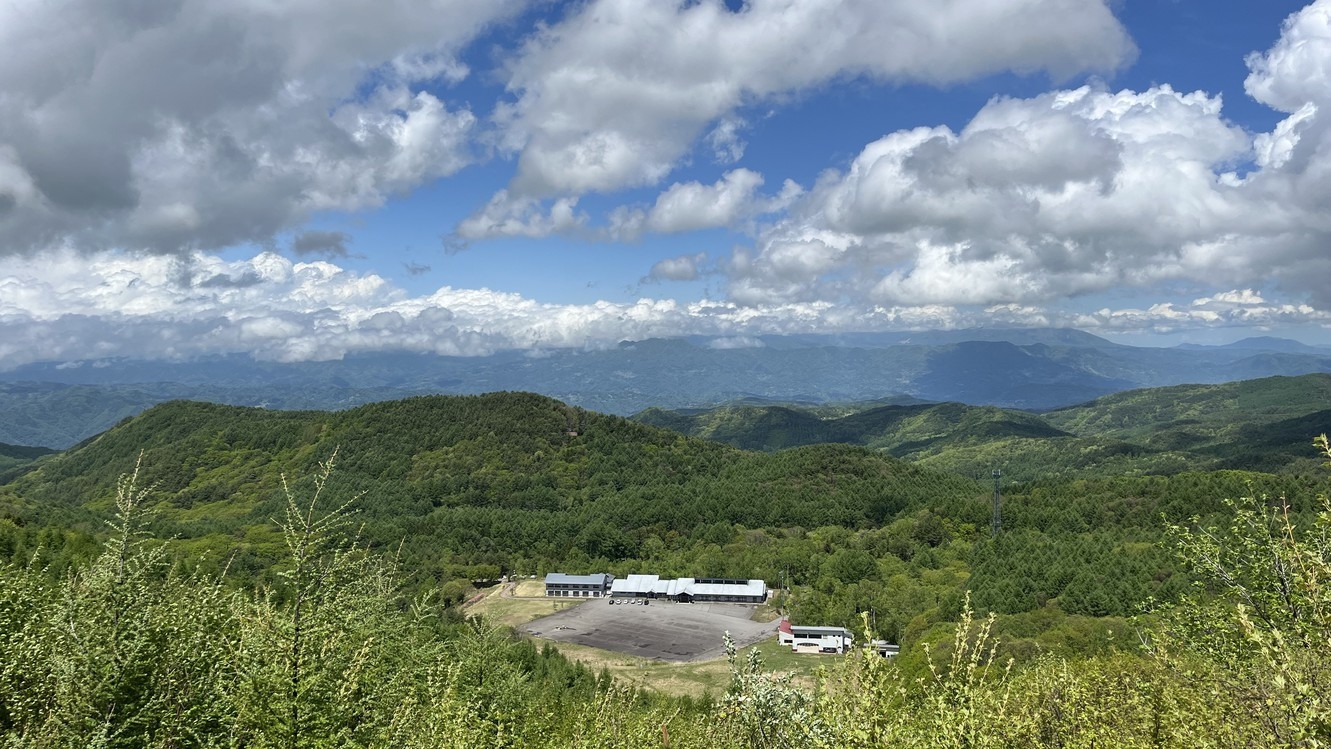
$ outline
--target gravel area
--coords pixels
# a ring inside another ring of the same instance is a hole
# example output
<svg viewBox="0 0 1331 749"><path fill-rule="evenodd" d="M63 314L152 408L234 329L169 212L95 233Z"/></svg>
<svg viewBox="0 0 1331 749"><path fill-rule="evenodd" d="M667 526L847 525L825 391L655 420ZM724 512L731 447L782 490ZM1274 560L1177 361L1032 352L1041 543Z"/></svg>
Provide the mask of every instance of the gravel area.
<svg viewBox="0 0 1331 749"><path fill-rule="evenodd" d="M681 662L711 660L724 655L723 634L729 631L737 646L744 647L772 637L779 622L755 622L750 619L756 607L752 605L711 603L687 604L656 600L647 605L629 603L617 599L612 606L603 597L528 623L523 629L533 636L558 641L563 641L658 660Z"/></svg>

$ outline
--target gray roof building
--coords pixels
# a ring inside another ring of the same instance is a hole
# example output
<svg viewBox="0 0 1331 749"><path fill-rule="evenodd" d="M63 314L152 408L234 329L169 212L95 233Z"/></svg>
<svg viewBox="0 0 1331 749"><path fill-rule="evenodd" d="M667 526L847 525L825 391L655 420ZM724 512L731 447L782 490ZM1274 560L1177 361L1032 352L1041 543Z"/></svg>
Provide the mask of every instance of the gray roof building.
<svg viewBox="0 0 1331 749"><path fill-rule="evenodd" d="M614 576L607 573L598 573L586 575L571 575L563 573L548 573L545 578L546 595L564 597L600 597L609 593Z"/></svg>

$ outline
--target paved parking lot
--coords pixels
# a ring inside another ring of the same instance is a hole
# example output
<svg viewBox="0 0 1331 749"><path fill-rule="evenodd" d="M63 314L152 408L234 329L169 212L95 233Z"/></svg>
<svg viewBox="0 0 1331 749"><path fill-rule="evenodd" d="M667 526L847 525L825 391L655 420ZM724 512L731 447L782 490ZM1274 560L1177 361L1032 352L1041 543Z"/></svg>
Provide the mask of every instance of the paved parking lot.
<svg viewBox="0 0 1331 749"><path fill-rule="evenodd" d="M611 606L606 599L593 599L585 603L529 623L524 628L526 632L540 638L569 642L646 658L680 662L710 660L724 655L723 634L728 631L739 647L743 647L767 639L775 634L778 622L755 622L750 619L754 605L709 603L683 604L657 600L648 605L633 605L618 600Z"/></svg>

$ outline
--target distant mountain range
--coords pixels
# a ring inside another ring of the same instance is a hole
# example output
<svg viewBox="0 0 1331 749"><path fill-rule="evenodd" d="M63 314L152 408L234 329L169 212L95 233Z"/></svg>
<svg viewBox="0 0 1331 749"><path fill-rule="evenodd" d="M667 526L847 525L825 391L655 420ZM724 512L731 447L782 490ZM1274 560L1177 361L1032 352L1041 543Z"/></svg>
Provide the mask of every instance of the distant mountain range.
<svg viewBox="0 0 1331 749"><path fill-rule="evenodd" d="M1219 383L1273 376L1331 372L1331 350L1276 338L1254 338L1224 346L1136 347L1117 344L1080 331L1065 329L984 329L960 331L669 339L626 342L613 349L586 351L507 352L474 358L393 353L354 356L335 362L275 363L230 356L184 362L120 360L27 365L0 373L0 443L66 448L160 402L183 399L290 410L335 409L423 394L472 394L500 391L530 391L601 412L629 415L654 406L666 409L704 408L735 402L819 405L871 401L883 403L950 402L1033 411L1055 410L1136 388Z"/></svg>

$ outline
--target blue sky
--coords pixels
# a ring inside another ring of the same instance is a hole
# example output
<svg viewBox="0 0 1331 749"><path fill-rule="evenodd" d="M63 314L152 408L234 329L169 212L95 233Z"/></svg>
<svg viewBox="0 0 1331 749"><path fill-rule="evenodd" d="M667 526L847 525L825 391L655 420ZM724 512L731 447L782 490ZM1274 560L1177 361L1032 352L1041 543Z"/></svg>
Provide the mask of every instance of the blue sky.
<svg viewBox="0 0 1331 749"><path fill-rule="evenodd" d="M0 8L0 342L0 368L32 361L246 352L267 360L327 359L374 349L480 355L504 348L597 347L649 336L1058 325L1133 343L1223 342L1266 333L1331 344L1331 225L1322 217L1331 192L1331 3L1134 0L754 0L750 2L407 0L397 3L180 0L144 5L19 2Z"/></svg>

